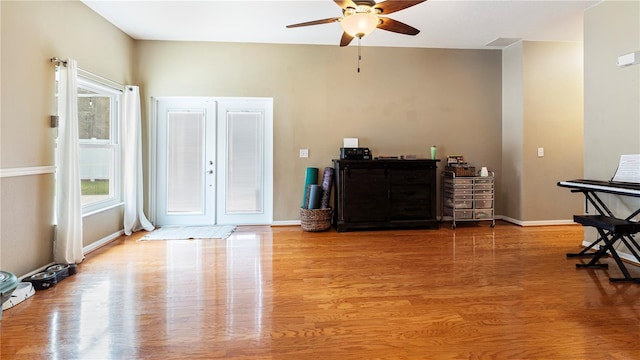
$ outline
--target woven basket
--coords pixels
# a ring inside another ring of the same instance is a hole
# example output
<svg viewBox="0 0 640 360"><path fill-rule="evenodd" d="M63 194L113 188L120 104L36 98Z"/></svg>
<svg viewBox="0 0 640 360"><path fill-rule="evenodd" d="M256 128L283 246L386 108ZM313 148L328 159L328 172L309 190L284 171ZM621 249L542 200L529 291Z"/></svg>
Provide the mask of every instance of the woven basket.
<svg viewBox="0 0 640 360"><path fill-rule="evenodd" d="M445 170L448 171L454 172L455 176L462 177L471 177L476 176L476 170L474 166L464 166L466 167L460 166L449 166L445 167Z"/></svg>
<svg viewBox="0 0 640 360"><path fill-rule="evenodd" d="M315 232L321 231L325 231L331 228L332 212L332 208L322 209L307 209L301 208L300 210L301 226L304 231Z"/></svg>

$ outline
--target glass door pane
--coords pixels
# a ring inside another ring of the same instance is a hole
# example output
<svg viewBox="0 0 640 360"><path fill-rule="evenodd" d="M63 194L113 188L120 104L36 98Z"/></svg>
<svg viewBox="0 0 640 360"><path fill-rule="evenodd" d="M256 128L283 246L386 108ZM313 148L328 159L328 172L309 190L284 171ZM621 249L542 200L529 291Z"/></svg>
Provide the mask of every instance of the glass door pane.
<svg viewBox="0 0 640 360"><path fill-rule="evenodd" d="M263 211L262 195L263 157L263 139L262 112L227 112L227 142L228 146L227 169L227 187L225 212L229 214L252 213L258 213Z"/></svg>
<svg viewBox="0 0 640 360"><path fill-rule="evenodd" d="M183 213L200 214L204 213L204 177L205 173L204 164L204 150L205 118L204 113L196 112L169 112L167 120L167 204L166 210L168 214Z"/></svg>

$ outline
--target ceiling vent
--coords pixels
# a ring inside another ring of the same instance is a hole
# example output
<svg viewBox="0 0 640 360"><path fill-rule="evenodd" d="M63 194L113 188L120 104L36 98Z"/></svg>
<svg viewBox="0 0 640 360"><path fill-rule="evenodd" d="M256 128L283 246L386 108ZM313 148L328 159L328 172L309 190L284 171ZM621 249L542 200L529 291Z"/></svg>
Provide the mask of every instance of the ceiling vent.
<svg viewBox="0 0 640 360"><path fill-rule="evenodd" d="M507 47L517 42L523 40L520 38L496 38L496 39L485 45L485 46L490 47L497 47L502 48Z"/></svg>

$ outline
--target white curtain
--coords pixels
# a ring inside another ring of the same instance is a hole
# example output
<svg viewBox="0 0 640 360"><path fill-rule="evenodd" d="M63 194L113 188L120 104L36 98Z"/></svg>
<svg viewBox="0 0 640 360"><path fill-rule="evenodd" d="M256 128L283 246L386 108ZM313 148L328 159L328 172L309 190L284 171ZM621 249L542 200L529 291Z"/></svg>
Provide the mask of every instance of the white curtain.
<svg viewBox="0 0 640 360"><path fill-rule="evenodd" d="M58 106L59 123L57 144L56 189L56 237L54 243L54 261L59 264L68 264L79 263L84 259L82 235L82 220L81 187L79 165L79 145L77 91L77 61L68 58L66 67L60 66Z"/></svg>
<svg viewBox="0 0 640 360"><path fill-rule="evenodd" d="M124 207L124 231L127 236L133 232L141 230L153 231L154 227L146 217L143 211L143 193L142 155L141 132L141 114L139 88L136 86L126 86L124 97L123 114L123 157L124 161L123 166L123 185Z"/></svg>

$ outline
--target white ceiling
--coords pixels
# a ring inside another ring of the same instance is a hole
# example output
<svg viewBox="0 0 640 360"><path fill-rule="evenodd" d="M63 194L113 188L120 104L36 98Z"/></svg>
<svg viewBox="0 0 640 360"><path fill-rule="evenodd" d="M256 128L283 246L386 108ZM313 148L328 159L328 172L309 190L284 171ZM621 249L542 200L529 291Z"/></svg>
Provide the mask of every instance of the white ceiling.
<svg viewBox="0 0 640 360"><path fill-rule="evenodd" d="M89 7L135 39L154 40L199 41L262 43L338 45L343 31L338 23L334 23L287 29L285 25L315 20L342 16L341 9L331 0L255 0L251 1L239 0L174 1L148 0L136 1L98 0L81 0ZM583 41L583 11L601 0L430 0L387 16L422 30L417 36L409 36L376 29L373 33L362 39L361 46L477 49L496 48L485 46L497 38L515 38L533 41ZM353 41L350 46L357 45L357 41Z"/></svg>

